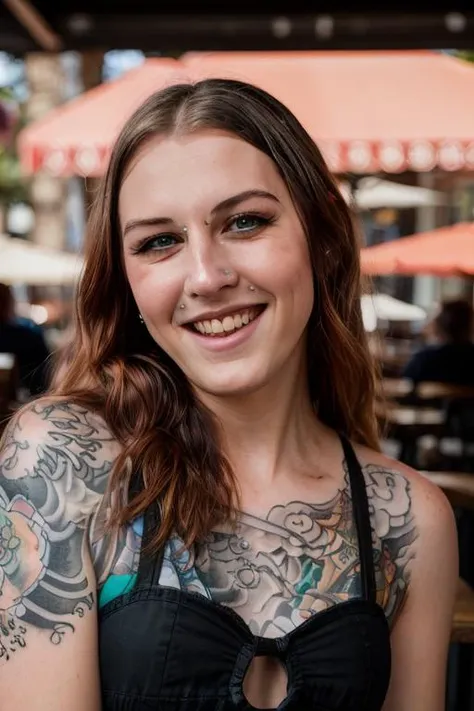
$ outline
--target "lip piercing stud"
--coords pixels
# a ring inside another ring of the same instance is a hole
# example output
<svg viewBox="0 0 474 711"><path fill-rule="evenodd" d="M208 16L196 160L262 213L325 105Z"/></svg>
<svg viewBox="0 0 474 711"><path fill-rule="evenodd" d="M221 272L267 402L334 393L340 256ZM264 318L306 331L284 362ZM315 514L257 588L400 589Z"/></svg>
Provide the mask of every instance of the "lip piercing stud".
<svg viewBox="0 0 474 711"><path fill-rule="evenodd" d="M184 303L181 303L179 306L180 309L183 310L187 307L186 306Z"/></svg>
<svg viewBox="0 0 474 711"><path fill-rule="evenodd" d="M248 286L249 291L255 292L254 291L256 290L255 286L251 285Z"/></svg>

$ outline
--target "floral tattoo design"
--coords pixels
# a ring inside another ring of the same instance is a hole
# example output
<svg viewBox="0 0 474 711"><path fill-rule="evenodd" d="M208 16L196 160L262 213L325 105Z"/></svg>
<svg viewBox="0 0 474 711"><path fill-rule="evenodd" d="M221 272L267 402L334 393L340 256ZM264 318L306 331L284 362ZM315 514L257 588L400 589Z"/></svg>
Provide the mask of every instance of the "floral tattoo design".
<svg viewBox="0 0 474 711"><path fill-rule="evenodd" d="M240 516L236 531L215 530L192 552L186 551L178 538L170 541L165 551L161 583L200 593L213 600L234 609L257 635L275 637L287 633L313 615L334 605L361 595L359 545L348 476L346 471L345 486L332 500L321 506L297 501L272 508L264 519L244 514ZM389 622L393 622L404 601L409 577L407 565L413 556L413 543L417 536L413 518L409 481L401 475L373 465L364 468L373 532L373 549L377 588L377 601L384 609Z"/></svg>

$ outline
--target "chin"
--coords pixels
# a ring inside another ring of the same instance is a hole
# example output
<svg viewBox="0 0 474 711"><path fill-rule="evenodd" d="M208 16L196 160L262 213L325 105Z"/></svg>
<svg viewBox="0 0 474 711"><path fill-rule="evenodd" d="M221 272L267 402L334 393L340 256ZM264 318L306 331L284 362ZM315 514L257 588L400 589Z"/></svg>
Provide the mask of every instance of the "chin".
<svg viewBox="0 0 474 711"><path fill-rule="evenodd" d="M267 378L255 375L253 376L244 370L243 365L238 373L231 375L222 373L222 377L216 377L218 373L213 373L213 377L191 378L190 379L196 389L215 397L236 397L250 395L256 392L265 386L269 382Z"/></svg>

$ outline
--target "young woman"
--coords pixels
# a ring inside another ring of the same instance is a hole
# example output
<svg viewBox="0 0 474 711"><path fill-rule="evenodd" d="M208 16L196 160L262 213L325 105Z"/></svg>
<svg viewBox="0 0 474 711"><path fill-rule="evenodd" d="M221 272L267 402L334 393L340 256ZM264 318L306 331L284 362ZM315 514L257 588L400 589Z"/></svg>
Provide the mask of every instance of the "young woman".
<svg viewBox="0 0 474 711"><path fill-rule="evenodd" d="M78 291L76 335L59 368L52 394L25 407L8 426L1 455L2 545L0 687L2 711L224 711L267 708L293 711L442 711L446 660L457 571L457 543L451 510L440 491L415 472L380 454L374 414L374 378L361 318L358 244L348 210L315 144L287 108L261 90L239 82L215 79L169 87L151 97L128 122L117 141L89 225L85 271Z"/></svg>

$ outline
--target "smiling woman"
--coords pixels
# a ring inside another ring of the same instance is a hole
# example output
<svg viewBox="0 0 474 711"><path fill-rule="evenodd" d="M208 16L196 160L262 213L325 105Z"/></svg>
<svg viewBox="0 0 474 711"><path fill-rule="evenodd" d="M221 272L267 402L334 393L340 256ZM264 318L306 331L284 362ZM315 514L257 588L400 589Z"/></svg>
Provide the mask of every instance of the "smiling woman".
<svg viewBox="0 0 474 711"><path fill-rule="evenodd" d="M90 218L84 272L78 292L75 334L59 363L52 393L20 410L7 429L0 458L1 565L0 690L4 710L95 711L250 711L263 708L296 711L442 711L445 664L456 575L456 544L452 513L442 494L425 479L379 453L374 406L374 375L361 316L358 242L348 208L313 141L289 111L261 89L236 81L214 79L169 87L150 97L128 122L117 141ZM18 685L21 672L34 683ZM437 589L427 606L426 590Z"/></svg>

